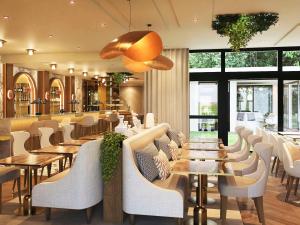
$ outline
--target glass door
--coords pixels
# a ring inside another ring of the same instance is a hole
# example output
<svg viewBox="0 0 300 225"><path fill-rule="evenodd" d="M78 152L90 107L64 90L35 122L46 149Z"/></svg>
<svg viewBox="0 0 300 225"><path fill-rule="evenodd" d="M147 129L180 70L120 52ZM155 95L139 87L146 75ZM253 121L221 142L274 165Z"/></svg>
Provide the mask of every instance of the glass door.
<svg viewBox="0 0 300 225"><path fill-rule="evenodd" d="M283 98L284 112L284 130L289 131L297 131L299 130L300 120L299 110L300 104L300 81L298 80L287 80L289 81L284 81L284 94Z"/></svg>
<svg viewBox="0 0 300 225"><path fill-rule="evenodd" d="M197 137L212 138L210 137L217 138L218 136L218 83L216 82L191 81L190 84L190 137L193 138Z"/></svg>

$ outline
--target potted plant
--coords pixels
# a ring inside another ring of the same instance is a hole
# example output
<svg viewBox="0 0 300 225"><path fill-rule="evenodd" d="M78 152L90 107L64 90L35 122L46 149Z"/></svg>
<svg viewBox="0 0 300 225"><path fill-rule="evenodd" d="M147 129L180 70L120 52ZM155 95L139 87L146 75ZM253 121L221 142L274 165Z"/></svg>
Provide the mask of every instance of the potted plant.
<svg viewBox="0 0 300 225"><path fill-rule="evenodd" d="M122 143L125 138L123 134L112 132L105 133L103 141L101 145L101 158L100 158L102 170L102 177L104 182L103 205L103 213L104 221L108 222L117 223L123 223L122 198Z"/></svg>

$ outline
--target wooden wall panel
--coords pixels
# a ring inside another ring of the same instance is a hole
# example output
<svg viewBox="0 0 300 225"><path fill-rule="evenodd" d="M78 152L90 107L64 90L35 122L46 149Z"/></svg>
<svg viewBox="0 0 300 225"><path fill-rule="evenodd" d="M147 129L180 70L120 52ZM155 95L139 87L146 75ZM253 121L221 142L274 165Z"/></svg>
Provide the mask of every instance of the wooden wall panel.
<svg viewBox="0 0 300 225"><path fill-rule="evenodd" d="M70 103L71 99L71 78L70 76L66 76L65 79L65 85L64 102L64 110L65 112L69 112L71 111L71 107Z"/></svg>
<svg viewBox="0 0 300 225"><path fill-rule="evenodd" d="M3 117L14 117L15 113L14 106L14 98L10 100L7 97L7 91L10 90L14 91L14 85L13 68L13 64L4 64L3 67L3 115L4 113Z"/></svg>
<svg viewBox="0 0 300 225"><path fill-rule="evenodd" d="M38 86L38 94L37 96L43 100L45 100L45 93L48 92L50 97L50 87L49 72L47 71L38 71L38 76L37 80ZM49 100L46 104L42 104L40 107L40 112L43 114L50 114L50 104Z"/></svg>

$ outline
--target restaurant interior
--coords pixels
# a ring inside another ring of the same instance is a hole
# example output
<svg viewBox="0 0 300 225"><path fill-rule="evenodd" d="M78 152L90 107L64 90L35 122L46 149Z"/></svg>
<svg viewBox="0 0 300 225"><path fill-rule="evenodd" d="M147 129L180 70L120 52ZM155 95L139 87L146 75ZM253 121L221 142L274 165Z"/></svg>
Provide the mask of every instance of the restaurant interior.
<svg viewBox="0 0 300 225"><path fill-rule="evenodd" d="M177 225L300 225L300 195L298 191L300 175L300 6L299 0L239 0L197 0L26 0L0 0L0 225L81 225L86 224Z"/></svg>

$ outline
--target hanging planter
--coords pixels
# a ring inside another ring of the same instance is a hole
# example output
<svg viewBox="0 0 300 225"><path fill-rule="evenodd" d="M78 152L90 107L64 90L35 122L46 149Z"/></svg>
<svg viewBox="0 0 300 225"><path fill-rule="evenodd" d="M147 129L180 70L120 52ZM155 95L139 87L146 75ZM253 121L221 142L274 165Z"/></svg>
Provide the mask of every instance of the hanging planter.
<svg viewBox="0 0 300 225"><path fill-rule="evenodd" d="M212 29L217 31L217 33L223 37L229 37L229 43L231 48L235 51L239 51L239 49L246 47L249 42L257 33L261 33L268 30L271 26L276 24L279 18L278 13L258 13L254 14L233 14L217 15L215 20L212 23Z"/></svg>

